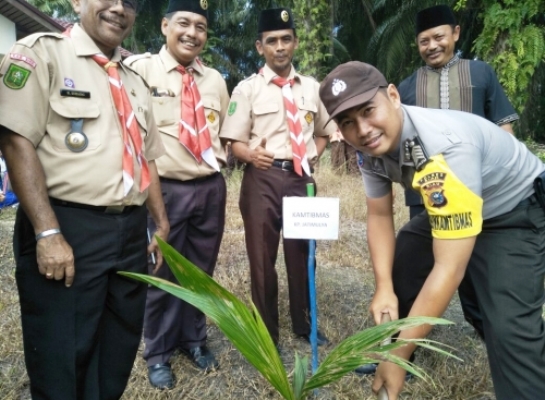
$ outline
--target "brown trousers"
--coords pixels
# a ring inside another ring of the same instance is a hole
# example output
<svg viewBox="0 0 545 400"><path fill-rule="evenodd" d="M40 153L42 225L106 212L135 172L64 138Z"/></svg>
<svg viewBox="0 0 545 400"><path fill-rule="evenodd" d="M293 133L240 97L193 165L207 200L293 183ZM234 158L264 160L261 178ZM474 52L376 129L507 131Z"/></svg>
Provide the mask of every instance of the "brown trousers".
<svg viewBox="0 0 545 400"><path fill-rule="evenodd" d="M259 170L248 164L245 170L242 182L239 205L244 223L246 244L250 263L252 299L276 344L279 340L278 289L277 274L275 268L282 225L282 197L287 196L306 197L306 183L315 183L313 178L306 176L300 177L296 173L273 167L266 171ZM304 335L309 333L309 297L307 268L308 248L308 240L283 239L286 266L287 270L291 317L294 334Z"/></svg>
<svg viewBox="0 0 545 400"><path fill-rule="evenodd" d="M208 178L183 182L161 178L161 188L170 225L169 244L197 266L211 276L214 271L224 230L226 193L225 179L218 173ZM149 366L160 363L166 363L177 348L187 348L206 345L206 317L201 311L187 303L155 287L149 287L147 295L144 329L145 350L143 356ZM176 279L166 263L160 269L156 276L177 283ZM152 219L148 216L148 226L151 233L156 229ZM155 267L150 265L150 271Z"/></svg>

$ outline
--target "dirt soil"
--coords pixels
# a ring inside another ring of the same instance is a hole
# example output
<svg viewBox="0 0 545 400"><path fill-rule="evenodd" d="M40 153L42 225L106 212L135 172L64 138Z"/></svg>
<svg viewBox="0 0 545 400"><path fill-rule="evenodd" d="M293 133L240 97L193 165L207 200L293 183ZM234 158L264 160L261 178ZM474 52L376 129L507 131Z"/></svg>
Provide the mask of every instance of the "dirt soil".
<svg viewBox="0 0 545 400"><path fill-rule="evenodd" d="M365 241L365 199L361 178L332 172L327 165L322 165L316 175L320 196L341 197L341 235L339 241L319 242L317 253L317 286L320 329L328 336L333 344L319 351L322 358L341 340L373 324L367 312L374 288L373 277ZM150 387L147 378L147 370L139 350L124 400L151 399L228 400L275 399L281 398L241 355L214 325L209 325L208 342L221 364L219 370L206 374L194 368L183 355L176 355L171 359L177 382L175 389L168 391L159 391ZM405 386L401 399L495 400L484 346L464 320L456 297L444 317L457 323L451 326L436 328L432 334L433 339L452 346L454 352L463 362L422 351L418 353L416 362L425 368L435 383L414 379ZM0 213L0 399L13 400L30 399L22 346L18 298L14 276L14 264L11 246L14 215L14 210L8 209ZM240 173L236 172L229 177L226 229L215 276L220 283L243 299L249 299L249 272L244 244L243 228L238 207ZM280 287L281 357L288 370L293 370L295 352L310 356L310 345L291 334L283 253L281 247L277 265ZM328 400L376 399L371 390L371 379L349 374L338 382L318 391L315 399ZM408 219L401 190L396 187L396 225L399 226Z"/></svg>

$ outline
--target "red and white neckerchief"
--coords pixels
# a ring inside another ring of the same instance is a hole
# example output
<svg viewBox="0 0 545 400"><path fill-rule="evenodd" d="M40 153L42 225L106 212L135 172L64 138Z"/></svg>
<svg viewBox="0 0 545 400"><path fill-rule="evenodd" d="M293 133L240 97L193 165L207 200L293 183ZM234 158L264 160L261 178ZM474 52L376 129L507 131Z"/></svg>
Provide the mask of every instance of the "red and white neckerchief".
<svg viewBox="0 0 545 400"><path fill-rule="evenodd" d="M139 189L140 193L147 189L150 184L151 179L148 164L142 152L143 142L135 115L131 104L118 72L118 63L112 62L103 54L96 54L91 57L94 61L106 70L110 85L110 89L118 115L122 131L123 147L122 164L124 191L124 196L126 196L134 185L134 165L133 158L135 154L137 162L141 169L140 185ZM63 35L70 37L70 30L66 30Z"/></svg>
<svg viewBox="0 0 545 400"><path fill-rule="evenodd" d="M209 165L217 171L221 171L213 151L210 135L199 90L193 76L193 69L179 65L175 68L182 76L182 81L183 87L181 101L181 115L179 137L180 142L200 164L203 160Z"/></svg>
<svg viewBox="0 0 545 400"><path fill-rule="evenodd" d="M287 79L277 76L270 81L280 87L282 91L291 141L292 147L294 171L299 175L303 177L303 169L308 176L311 176L310 166L307 158L305 141L299 116L299 111L297 106L295 103L291 87L294 85L294 79ZM259 73L263 74L262 69Z"/></svg>

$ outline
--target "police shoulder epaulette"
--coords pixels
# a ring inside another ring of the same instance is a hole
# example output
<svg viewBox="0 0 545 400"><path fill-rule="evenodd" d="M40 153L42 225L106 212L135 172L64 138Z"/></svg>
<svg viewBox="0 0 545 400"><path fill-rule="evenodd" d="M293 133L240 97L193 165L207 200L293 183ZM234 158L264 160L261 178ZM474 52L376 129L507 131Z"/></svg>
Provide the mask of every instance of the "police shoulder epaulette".
<svg viewBox="0 0 545 400"><path fill-rule="evenodd" d="M146 52L146 53L132 55L124 59L124 64L128 66L130 66L135 62L142 59L146 59L151 58L152 54L150 52Z"/></svg>
<svg viewBox="0 0 545 400"><path fill-rule="evenodd" d="M19 43L24 45L30 47L34 46L37 41L43 38L49 38L62 39L66 38L65 36L60 33L46 32L42 32L38 33L32 34L24 38L19 40Z"/></svg>

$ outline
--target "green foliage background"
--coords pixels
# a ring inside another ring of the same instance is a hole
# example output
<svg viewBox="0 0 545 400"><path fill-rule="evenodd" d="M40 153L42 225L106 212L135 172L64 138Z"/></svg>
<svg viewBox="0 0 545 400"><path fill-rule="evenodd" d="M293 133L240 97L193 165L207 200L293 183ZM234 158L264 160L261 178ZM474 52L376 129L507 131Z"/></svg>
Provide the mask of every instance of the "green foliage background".
<svg viewBox="0 0 545 400"><path fill-rule="evenodd" d="M300 45L293 62L301 72L321 79L338 64L351 60L365 61L377 66L391 82L397 84L422 64L414 39L414 17L417 11L436 4L447 4L453 7L462 29L457 48L464 58L479 58L489 63L495 70L509 98L521 116L521 120L514 126L518 136L540 142L545 141L545 94L542 83L545 76L545 0L448 0L444 1L430 0L213 0L208 2L210 15L208 43L202 57L206 63L220 70L226 78L230 91L241 80L257 71L263 63L255 49L258 16L261 10L271 7L286 6L292 8L295 18ZM157 52L163 43L159 25L169 0L140 0L141 9L132 35L123 45L134 53L149 51ZM43 11L56 17L74 18L69 0L28 0Z"/></svg>

